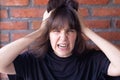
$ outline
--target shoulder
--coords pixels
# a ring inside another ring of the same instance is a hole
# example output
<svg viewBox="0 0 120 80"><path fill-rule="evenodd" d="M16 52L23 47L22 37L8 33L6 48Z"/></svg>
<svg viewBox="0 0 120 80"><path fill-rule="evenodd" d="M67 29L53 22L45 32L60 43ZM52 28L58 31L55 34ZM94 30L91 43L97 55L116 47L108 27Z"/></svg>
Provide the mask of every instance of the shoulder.
<svg viewBox="0 0 120 80"><path fill-rule="evenodd" d="M99 56L102 55L100 56L105 56L103 52L100 50L92 49L87 50L84 54L83 52L82 56L87 57Z"/></svg>
<svg viewBox="0 0 120 80"><path fill-rule="evenodd" d="M36 71L42 66L40 65L41 63L39 59L34 56L31 52L27 51L24 52L17 57L14 61L13 63L14 63L15 70L17 75L22 76L23 77L27 75L25 74L28 74L33 73L33 69Z"/></svg>
<svg viewBox="0 0 120 80"><path fill-rule="evenodd" d="M85 53L83 54L81 58L84 60L91 61L99 61L103 59L106 60L108 60L106 56L101 50L92 49L90 50L89 50Z"/></svg>
<svg viewBox="0 0 120 80"><path fill-rule="evenodd" d="M31 52L27 51L24 52L17 57L13 62L16 68L17 66L18 68L21 67L30 67L30 65L34 65L39 63L41 61L39 59L34 56Z"/></svg>
<svg viewBox="0 0 120 80"><path fill-rule="evenodd" d="M37 58L33 55L34 54L29 51L25 51L19 55L18 56L17 58L16 56L15 62L22 62L20 61L25 62L29 61L28 62L35 60L37 60Z"/></svg>

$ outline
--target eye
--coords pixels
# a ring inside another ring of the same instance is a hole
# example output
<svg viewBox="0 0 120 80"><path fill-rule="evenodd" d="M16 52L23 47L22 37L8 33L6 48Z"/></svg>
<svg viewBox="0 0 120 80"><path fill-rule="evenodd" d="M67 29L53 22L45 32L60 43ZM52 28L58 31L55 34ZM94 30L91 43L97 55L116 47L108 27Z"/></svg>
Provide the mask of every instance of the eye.
<svg viewBox="0 0 120 80"><path fill-rule="evenodd" d="M57 29L53 29L52 32L59 32L61 31Z"/></svg>
<svg viewBox="0 0 120 80"><path fill-rule="evenodd" d="M76 30L74 29L69 29L68 32L76 32Z"/></svg>

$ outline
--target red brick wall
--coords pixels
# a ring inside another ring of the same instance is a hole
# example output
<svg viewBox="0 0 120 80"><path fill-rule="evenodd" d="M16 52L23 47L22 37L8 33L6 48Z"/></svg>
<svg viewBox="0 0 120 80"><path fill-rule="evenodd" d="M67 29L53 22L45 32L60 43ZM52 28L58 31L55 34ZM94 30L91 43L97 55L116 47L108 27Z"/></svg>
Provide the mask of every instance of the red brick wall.
<svg viewBox="0 0 120 80"><path fill-rule="evenodd" d="M2 45L4 45L23 36L32 31L38 28L39 28L41 21L44 10L45 12L47 1L49 0L0 0L0 4L1 8L0 13L1 22L0 20L1 37L1 41ZM86 21L86 24L92 29L106 39L110 41L116 45L118 45L120 48L120 0L77 0L79 1L81 13L84 17Z"/></svg>

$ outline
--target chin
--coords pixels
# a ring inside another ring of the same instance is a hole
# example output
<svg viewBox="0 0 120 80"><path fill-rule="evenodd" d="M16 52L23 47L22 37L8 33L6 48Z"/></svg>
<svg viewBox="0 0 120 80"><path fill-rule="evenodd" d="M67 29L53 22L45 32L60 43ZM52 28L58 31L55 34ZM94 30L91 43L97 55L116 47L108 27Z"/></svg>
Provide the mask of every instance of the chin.
<svg viewBox="0 0 120 80"><path fill-rule="evenodd" d="M58 52L60 53L56 54L57 56L62 57L68 57L72 54L70 53Z"/></svg>

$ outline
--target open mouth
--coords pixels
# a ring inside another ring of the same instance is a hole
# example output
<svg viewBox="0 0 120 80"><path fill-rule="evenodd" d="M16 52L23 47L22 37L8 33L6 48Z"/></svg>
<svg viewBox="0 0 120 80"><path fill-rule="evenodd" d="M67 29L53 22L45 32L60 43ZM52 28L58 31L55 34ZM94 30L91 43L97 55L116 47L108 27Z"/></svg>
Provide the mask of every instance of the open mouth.
<svg viewBox="0 0 120 80"><path fill-rule="evenodd" d="M67 49L68 47L68 45L66 44L58 44L58 46L57 44L58 48L63 49Z"/></svg>

